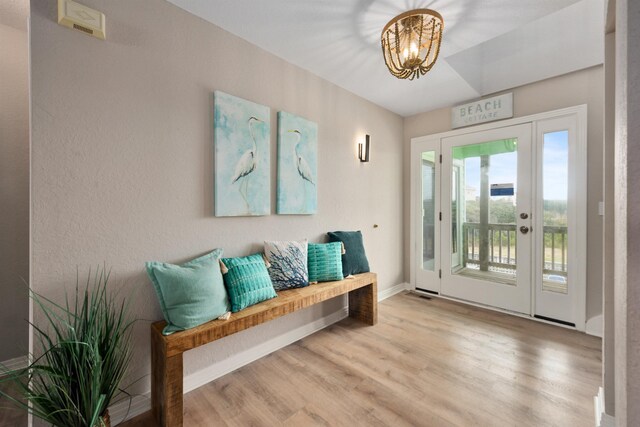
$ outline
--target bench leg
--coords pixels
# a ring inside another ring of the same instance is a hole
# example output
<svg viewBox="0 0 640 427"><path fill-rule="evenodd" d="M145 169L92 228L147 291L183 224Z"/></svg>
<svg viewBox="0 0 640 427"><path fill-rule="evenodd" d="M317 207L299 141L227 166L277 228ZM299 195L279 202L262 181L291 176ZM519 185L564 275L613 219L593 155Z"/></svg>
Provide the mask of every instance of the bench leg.
<svg viewBox="0 0 640 427"><path fill-rule="evenodd" d="M377 282L373 282L372 284L349 292L349 316L370 325L375 325L377 322Z"/></svg>
<svg viewBox="0 0 640 427"><path fill-rule="evenodd" d="M151 387L152 409L157 425L165 427L183 427L183 353L167 358L165 354L162 337L158 331L152 328L151 337L151 356L152 382Z"/></svg>

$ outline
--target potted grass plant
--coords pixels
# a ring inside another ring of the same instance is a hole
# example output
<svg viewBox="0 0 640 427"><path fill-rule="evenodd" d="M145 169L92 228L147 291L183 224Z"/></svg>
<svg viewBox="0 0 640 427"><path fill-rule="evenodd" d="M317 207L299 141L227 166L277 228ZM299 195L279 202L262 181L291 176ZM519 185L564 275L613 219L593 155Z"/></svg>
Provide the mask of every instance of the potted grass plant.
<svg viewBox="0 0 640 427"><path fill-rule="evenodd" d="M114 400L127 394L120 387L131 359L131 336L133 321L130 317L127 302L118 302L115 294L108 290L110 272L100 267L93 275L89 272L85 287L76 280L75 297L67 295L63 304L59 304L39 294L31 292L35 310L40 310L44 321L33 325L36 352L29 366L23 369L4 373L3 381L11 381L17 393L10 395L4 393L4 397L52 426L77 427L110 427L108 408Z"/></svg>

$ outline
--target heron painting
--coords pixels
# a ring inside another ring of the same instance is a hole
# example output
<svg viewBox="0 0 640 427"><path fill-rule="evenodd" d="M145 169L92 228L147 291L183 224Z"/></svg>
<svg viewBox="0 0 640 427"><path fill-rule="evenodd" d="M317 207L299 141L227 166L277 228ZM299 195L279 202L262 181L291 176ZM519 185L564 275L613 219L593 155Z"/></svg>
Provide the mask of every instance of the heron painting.
<svg viewBox="0 0 640 427"><path fill-rule="evenodd" d="M254 216L270 214L270 108L221 92L217 90L214 94L214 133L215 155L215 216Z"/></svg>
<svg viewBox="0 0 640 427"><path fill-rule="evenodd" d="M277 178L277 214L315 214L317 210L317 141L318 133L317 124L306 119L286 112L278 112L278 155Z"/></svg>

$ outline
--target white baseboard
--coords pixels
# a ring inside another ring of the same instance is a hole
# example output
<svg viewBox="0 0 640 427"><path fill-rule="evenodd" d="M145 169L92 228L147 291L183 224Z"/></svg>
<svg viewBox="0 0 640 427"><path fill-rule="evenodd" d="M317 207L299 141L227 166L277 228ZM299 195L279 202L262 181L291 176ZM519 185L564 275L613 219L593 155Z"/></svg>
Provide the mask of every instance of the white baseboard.
<svg viewBox="0 0 640 427"><path fill-rule="evenodd" d="M408 283L401 283L397 285L378 292L378 301L381 301L399 293L410 288Z"/></svg>
<svg viewBox="0 0 640 427"><path fill-rule="evenodd" d="M348 307L343 308L329 315L302 326L235 355L231 358L220 362L184 377L183 382L183 392L186 393L217 379L235 370L316 332L330 325L348 317ZM130 408L128 399L113 405L109 408L110 416L114 425L120 422L125 418L130 419L151 409L150 395L146 394L133 397ZM409 285L404 282L378 293L378 301L382 301L407 289Z"/></svg>
<svg viewBox="0 0 640 427"><path fill-rule="evenodd" d="M23 355L25 356L20 356L9 360L0 362L0 374L4 371L11 371L26 368L29 360L28 355Z"/></svg>
<svg viewBox="0 0 640 427"><path fill-rule="evenodd" d="M595 424L596 427L615 427L615 418L610 415L606 414L604 400L604 392L602 387L599 387L598 394L594 398L594 402Z"/></svg>
<svg viewBox="0 0 640 427"><path fill-rule="evenodd" d="M591 318L587 320L585 330L586 333L590 335L597 336L603 338L603 315L601 314Z"/></svg>
<svg viewBox="0 0 640 427"><path fill-rule="evenodd" d="M601 427L601 418L604 411L605 413L603 388L599 386L598 392L594 398L594 405L595 427Z"/></svg>

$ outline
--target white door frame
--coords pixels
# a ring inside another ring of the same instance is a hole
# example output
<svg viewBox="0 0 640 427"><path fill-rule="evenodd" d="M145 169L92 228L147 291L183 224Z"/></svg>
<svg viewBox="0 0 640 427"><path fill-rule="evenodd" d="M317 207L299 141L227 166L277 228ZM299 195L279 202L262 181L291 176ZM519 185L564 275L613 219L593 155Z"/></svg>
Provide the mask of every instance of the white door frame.
<svg viewBox="0 0 640 427"><path fill-rule="evenodd" d="M411 289L416 289L416 275L418 266L417 253L418 238L421 230L420 222L422 213L418 211L418 202L421 188L420 169L416 161L417 144L432 141L439 141L444 138L532 122L533 132L532 138L537 138L538 134L535 122L566 116L575 116L577 141L575 145L573 182L575 187L573 191L575 204L571 218L574 222L576 230L574 243L575 251L569 253L569 263L575 267L572 280L575 291L572 302L574 304L576 329L584 332L586 325L586 250L587 240L586 236L587 210L587 105L583 104L577 106L521 117L424 136L411 138L411 146L410 171L411 175L410 184L410 285ZM536 283L531 288L532 293L530 314L535 314L535 295ZM433 286L433 292L440 292L440 281ZM441 252L436 249L437 265L441 264L439 256ZM532 158L532 167L538 167Z"/></svg>

